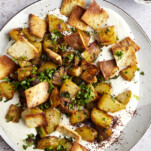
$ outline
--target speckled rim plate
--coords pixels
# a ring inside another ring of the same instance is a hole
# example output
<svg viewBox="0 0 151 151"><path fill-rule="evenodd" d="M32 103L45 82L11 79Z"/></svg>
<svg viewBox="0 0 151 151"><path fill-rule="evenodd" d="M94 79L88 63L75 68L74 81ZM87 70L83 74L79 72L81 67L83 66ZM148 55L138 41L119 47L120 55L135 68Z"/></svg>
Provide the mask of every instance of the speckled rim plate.
<svg viewBox="0 0 151 151"><path fill-rule="evenodd" d="M135 0L135 2L143 4L150 5L151 4L151 0L146 1L144 0Z"/></svg>
<svg viewBox="0 0 151 151"><path fill-rule="evenodd" d="M151 55L151 43L148 37L143 30L135 20L129 15L124 11L115 5L109 2L101 0L95 0L103 7L107 7L114 10L115 11L122 16L127 23L130 27L133 33L138 44L140 45L141 49L138 55L139 65L140 63L140 69L144 71L145 72L145 76L140 76L140 98L141 98L138 104L136 113L135 115L130 121L124 129L118 139L117 143L112 144L109 148L106 149L106 151L112 151L116 150L123 151L127 151L131 149L141 138L149 127L151 120L151 100L150 102L151 94L151 85L150 87L151 79L150 77L151 73L151 67L150 69L151 61L150 57ZM49 10L56 8L60 8L62 0L43 0L41 1L37 1L23 9L7 22L7 24L1 29L0 34L0 40L1 42L0 47L1 55L4 50L6 45L8 42L8 32L13 28L19 27L25 22L28 20L28 14L32 13L36 15L46 14ZM0 134L7 143L8 144L16 151L20 151L16 144L13 143L11 139L7 136L2 127L0 127ZM91 0L85 0L87 6L93 1ZM15 134L18 135L20 134Z"/></svg>

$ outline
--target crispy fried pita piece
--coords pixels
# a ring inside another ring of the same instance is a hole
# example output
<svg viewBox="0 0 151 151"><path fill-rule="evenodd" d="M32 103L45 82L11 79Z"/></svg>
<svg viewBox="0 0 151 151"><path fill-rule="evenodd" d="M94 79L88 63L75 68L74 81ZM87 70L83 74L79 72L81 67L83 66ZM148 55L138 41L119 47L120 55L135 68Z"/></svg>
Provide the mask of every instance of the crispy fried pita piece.
<svg viewBox="0 0 151 151"><path fill-rule="evenodd" d="M93 68L97 69L97 67L93 64L90 63L85 60L82 60L81 62L81 66L83 70L87 70Z"/></svg>
<svg viewBox="0 0 151 151"><path fill-rule="evenodd" d="M1 80L6 77L9 76L9 75L17 70L17 66L14 61L13 61L8 57L5 55L4 55L0 57L0 80Z"/></svg>
<svg viewBox="0 0 151 151"><path fill-rule="evenodd" d="M107 12L103 9L102 10L98 4L97 4L95 0L93 0L93 1L92 3L83 15L81 19L91 27L95 30L99 30L101 27L105 22L108 18L108 16Z"/></svg>
<svg viewBox="0 0 151 151"><path fill-rule="evenodd" d="M85 11L85 9L80 6L77 5L77 7L76 5L72 12L72 14L71 14L69 19L67 23L72 26L80 30L85 31L86 31L87 27L87 26L81 19L81 18Z"/></svg>
<svg viewBox="0 0 151 151"><path fill-rule="evenodd" d="M68 31L69 29L66 23L62 20L54 15L48 15L48 17L49 31L52 32L53 30L62 31Z"/></svg>
<svg viewBox="0 0 151 151"><path fill-rule="evenodd" d="M16 41L17 40L18 40L21 35L22 28L14 28L16 29L12 29L9 33L10 37Z"/></svg>
<svg viewBox="0 0 151 151"><path fill-rule="evenodd" d="M133 46L135 50L135 52L139 51L140 49L140 48L130 37L126 37L126 38L122 40L112 47L111 46L111 50L117 47L122 47Z"/></svg>
<svg viewBox="0 0 151 151"><path fill-rule="evenodd" d="M85 5L85 2L82 0L63 0L61 8L61 14L65 15L65 16L69 17L75 6L78 5L82 7L86 6Z"/></svg>
<svg viewBox="0 0 151 151"><path fill-rule="evenodd" d="M85 147L75 141L71 149L71 151L89 151L89 150L85 148Z"/></svg>
<svg viewBox="0 0 151 151"><path fill-rule="evenodd" d="M44 35L46 31L47 27L46 21L32 14L30 14L29 17L29 29L30 33L38 37L43 38Z"/></svg>
<svg viewBox="0 0 151 151"><path fill-rule="evenodd" d="M65 42L71 47L75 49L86 49L89 42L90 38L87 34L85 36L84 33L80 32L75 32L77 33L73 33L69 35L64 37Z"/></svg>
<svg viewBox="0 0 151 151"><path fill-rule="evenodd" d="M113 59L114 60L103 61L99 62L100 69L102 73L105 80L107 81L111 78L115 76L114 75L119 71L119 69L116 64L115 60Z"/></svg>
<svg viewBox="0 0 151 151"><path fill-rule="evenodd" d="M116 37L115 33L114 26L108 26L110 27L101 28L98 33L101 44L105 46L108 45L116 43Z"/></svg>
<svg viewBox="0 0 151 151"><path fill-rule="evenodd" d="M90 47L83 52L82 55L85 60L89 62L91 62L95 60L100 52L100 49L98 45L97 41L93 41L95 42L91 43Z"/></svg>
<svg viewBox="0 0 151 151"><path fill-rule="evenodd" d="M135 50L133 46L129 46L127 47L119 47L112 49L112 52L116 61L116 63L118 67L123 67L132 66L138 64L136 55Z"/></svg>

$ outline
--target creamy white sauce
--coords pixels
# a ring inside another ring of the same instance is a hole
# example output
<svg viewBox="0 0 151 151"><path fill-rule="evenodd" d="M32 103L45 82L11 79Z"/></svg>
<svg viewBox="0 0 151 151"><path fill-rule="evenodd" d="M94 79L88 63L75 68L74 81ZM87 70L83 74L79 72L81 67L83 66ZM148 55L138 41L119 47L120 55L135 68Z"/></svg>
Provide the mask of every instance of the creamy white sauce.
<svg viewBox="0 0 151 151"><path fill-rule="evenodd" d="M85 146L87 148L94 151L97 150L103 150L107 147L113 142L114 142L115 138L119 136L121 131L132 117L131 112L132 114L135 110L137 106L137 101L134 96L135 95L139 95L139 74L136 72L135 76L131 82L128 82L124 80L121 76L117 79L113 80L115 79L110 80L112 87L112 95L117 95L126 90L131 90L133 94L131 99L126 109L115 113L110 115L112 115L118 117L121 122L121 125L117 125L116 129L111 129L113 130L113 134L111 137L110 141L104 141L105 145L105 146L98 149L96 143L94 146L94 143L89 143L85 141L81 141L81 144ZM28 136L26 135L31 133L36 134L36 132L35 128L27 128L27 127L22 119L18 122L20 123L15 124L11 122L7 123L5 119L5 116L11 104L15 104L19 102L18 94L16 92L13 99L6 103L2 102L0 104L0 124L2 128L4 131L8 136L20 149L20 150L24 150L23 149L22 147L24 143L23 140ZM112 10L107 8L104 8L107 12L109 14L109 18L107 21L104 25L105 26L112 26L112 24L115 28L116 35L118 36L119 40L121 40L128 36L129 36L133 39L134 38L129 27L125 21L118 14ZM96 62L105 60L109 60L113 58L110 52L109 51L110 46L101 48L103 50L99 55L99 56L96 61ZM66 21L67 21L67 17L61 15L59 9L54 10L48 13L53 14ZM63 119L61 122L73 129L76 129L69 122L69 118L68 118L64 115L62 115ZM59 132L55 132L50 135L54 136L62 136ZM32 151L34 150L39 151L41 150L35 149L32 148L34 147L28 147L27 151ZM93 42L94 40L92 37L90 42ZM88 27L88 30L92 31L92 29ZM64 34L69 34L68 32L64 32ZM8 46L6 46L7 50Z"/></svg>

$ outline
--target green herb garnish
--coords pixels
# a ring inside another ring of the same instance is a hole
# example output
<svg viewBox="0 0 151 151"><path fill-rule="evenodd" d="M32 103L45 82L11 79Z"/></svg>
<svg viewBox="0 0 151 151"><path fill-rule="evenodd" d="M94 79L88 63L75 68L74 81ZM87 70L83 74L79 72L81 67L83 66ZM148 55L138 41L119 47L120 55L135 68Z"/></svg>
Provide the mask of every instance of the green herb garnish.
<svg viewBox="0 0 151 151"><path fill-rule="evenodd" d="M64 91L61 93L61 97L66 98L70 98L70 93L68 91Z"/></svg>
<svg viewBox="0 0 151 151"><path fill-rule="evenodd" d="M123 55L124 54L120 51L117 51L116 50L115 55L121 59Z"/></svg>

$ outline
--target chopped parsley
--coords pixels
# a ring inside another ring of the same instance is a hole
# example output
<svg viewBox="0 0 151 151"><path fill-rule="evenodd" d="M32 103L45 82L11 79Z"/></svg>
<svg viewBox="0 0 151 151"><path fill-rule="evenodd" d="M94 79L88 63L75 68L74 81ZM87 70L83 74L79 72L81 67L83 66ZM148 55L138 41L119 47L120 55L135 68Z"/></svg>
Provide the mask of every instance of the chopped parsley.
<svg viewBox="0 0 151 151"><path fill-rule="evenodd" d="M117 42L119 39L117 35L116 38Z"/></svg>
<svg viewBox="0 0 151 151"><path fill-rule="evenodd" d="M89 31L85 31L85 33L89 36L91 36L91 32Z"/></svg>
<svg viewBox="0 0 151 151"><path fill-rule="evenodd" d="M111 31L110 30L110 29L107 28L105 32L106 34Z"/></svg>
<svg viewBox="0 0 151 151"><path fill-rule="evenodd" d="M52 30L51 38L53 46L54 45L58 44L57 43L57 40L62 37L62 35L59 31L55 30Z"/></svg>
<svg viewBox="0 0 151 151"><path fill-rule="evenodd" d="M140 68L137 68L137 71L140 71Z"/></svg>
<svg viewBox="0 0 151 151"><path fill-rule="evenodd" d="M121 59L123 55L124 54L120 51L117 51L116 50L115 55Z"/></svg>
<svg viewBox="0 0 151 151"><path fill-rule="evenodd" d="M142 72L139 74L144 76L145 74L146 73Z"/></svg>
<svg viewBox="0 0 151 151"><path fill-rule="evenodd" d="M140 100L140 97L136 95L133 96L137 99L135 100Z"/></svg>
<svg viewBox="0 0 151 151"><path fill-rule="evenodd" d="M50 106L49 102L46 102L41 104L37 107L40 108L41 110L45 110L50 108Z"/></svg>
<svg viewBox="0 0 151 151"><path fill-rule="evenodd" d="M18 62L18 60L14 58L12 58L12 61L16 62L14 61Z"/></svg>
<svg viewBox="0 0 151 151"><path fill-rule="evenodd" d="M64 91L61 93L61 97L64 98L70 98L70 93L66 91Z"/></svg>
<svg viewBox="0 0 151 151"><path fill-rule="evenodd" d="M38 126L37 131L40 136L42 135L42 131L41 127L39 127Z"/></svg>
<svg viewBox="0 0 151 151"><path fill-rule="evenodd" d="M73 142L73 138L71 137L65 137L67 136L64 137L67 141L72 143Z"/></svg>
<svg viewBox="0 0 151 151"><path fill-rule="evenodd" d="M9 78L6 78L2 79L3 81L10 82L10 79Z"/></svg>
<svg viewBox="0 0 151 151"><path fill-rule="evenodd" d="M8 115L7 118L7 122L14 120L13 119L11 115Z"/></svg>
<svg viewBox="0 0 151 151"><path fill-rule="evenodd" d="M124 70L124 74L127 74L129 72L125 71Z"/></svg>
<svg viewBox="0 0 151 151"><path fill-rule="evenodd" d="M70 28L70 32L75 32L75 29L74 28Z"/></svg>

